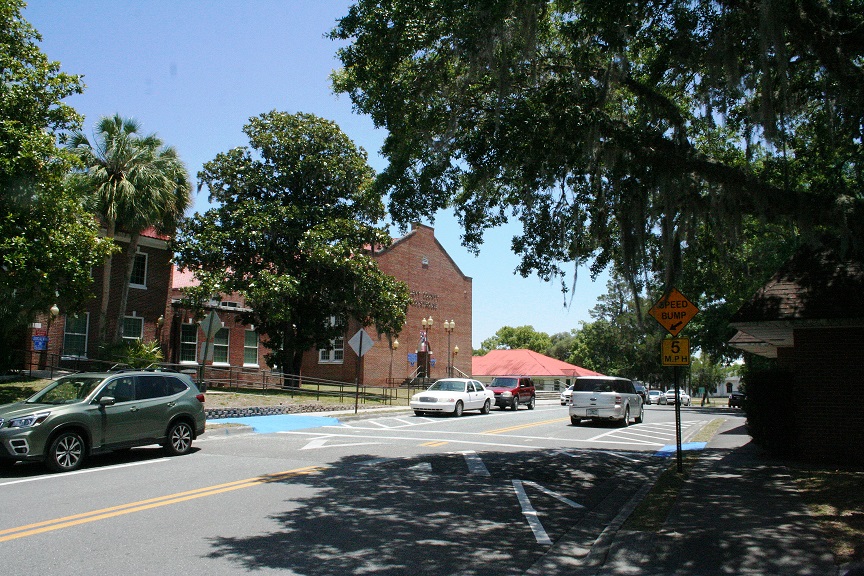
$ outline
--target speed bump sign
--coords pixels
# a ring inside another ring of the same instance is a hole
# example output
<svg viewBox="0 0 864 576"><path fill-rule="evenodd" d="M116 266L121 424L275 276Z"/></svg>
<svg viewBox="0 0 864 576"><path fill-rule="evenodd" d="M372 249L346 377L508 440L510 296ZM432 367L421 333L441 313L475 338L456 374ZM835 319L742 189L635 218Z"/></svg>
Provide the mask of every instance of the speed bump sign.
<svg viewBox="0 0 864 576"><path fill-rule="evenodd" d="M649 310L649 314L653 316L674 338L698 312L698 308L684 296L681 292L674 288L672 288Z"/></svg>

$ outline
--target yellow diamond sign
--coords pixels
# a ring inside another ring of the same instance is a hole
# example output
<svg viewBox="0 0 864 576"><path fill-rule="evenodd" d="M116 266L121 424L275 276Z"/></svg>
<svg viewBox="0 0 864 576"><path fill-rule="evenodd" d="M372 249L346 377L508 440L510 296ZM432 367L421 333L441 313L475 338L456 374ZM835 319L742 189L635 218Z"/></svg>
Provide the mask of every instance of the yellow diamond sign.
<svg viewBox="0 0 864 576"><path fill-rule="evenodd" d="M676 336L699 311L697 307L691 302L677 289L673 288L668 292L649 310L649 314L653 316L672 336Z"/></svg>

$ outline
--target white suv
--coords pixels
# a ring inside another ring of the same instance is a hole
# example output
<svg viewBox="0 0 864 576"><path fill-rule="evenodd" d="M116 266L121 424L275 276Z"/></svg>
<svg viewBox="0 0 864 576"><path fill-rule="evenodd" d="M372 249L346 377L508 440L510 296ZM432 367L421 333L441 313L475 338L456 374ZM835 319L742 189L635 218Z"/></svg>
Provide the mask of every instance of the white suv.
<svg viewBox="0 0 864 576"><path fill-rule="evenodd" d="M623 378L600 376L587 376L577 378L573 386L569 409L570 420L573 425L579 425L583 419L611 421L617 421L623 426L628 426L632 417L637 424L644 422L644 405L642 397L638 394L631 380Z"/></svg>

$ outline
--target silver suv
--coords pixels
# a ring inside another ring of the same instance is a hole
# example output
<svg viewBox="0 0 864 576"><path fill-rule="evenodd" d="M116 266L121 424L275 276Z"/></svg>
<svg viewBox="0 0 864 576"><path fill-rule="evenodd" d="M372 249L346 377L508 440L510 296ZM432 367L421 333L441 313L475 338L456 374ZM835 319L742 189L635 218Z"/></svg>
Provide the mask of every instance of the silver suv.
<svg viewBox="0 0 864 576"><path fill-rule="evenodd" d="M116 373L81 373L60 378L25 401L0 406L0 466L20 461L43 461L52 472L74 471L92 454L151 444L162 444L168 454L175 455L187 454L191 449L192 441L205 430L204 396L197 388L189 376L179 373L140 371L128 371Z"/></svg>
<svg viewBox="0 0 864 576"><path fill-rule="evenodd" d="M569 414L572 425L579 425L583 419L611 421L618 421L623 426L628 426L631 418L638 424L643 422L644 416L644 404L642 398L637 392L631 380L622 378L599 376L586 376L577 378L573 386L569 408Z"/></svg>

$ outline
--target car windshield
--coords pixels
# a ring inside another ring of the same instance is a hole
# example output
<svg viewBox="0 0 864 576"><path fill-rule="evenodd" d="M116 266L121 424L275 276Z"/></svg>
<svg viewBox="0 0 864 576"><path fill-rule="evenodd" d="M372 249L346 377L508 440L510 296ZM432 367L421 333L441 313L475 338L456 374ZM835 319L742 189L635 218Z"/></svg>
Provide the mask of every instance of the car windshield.
<svg viewBox="0 0 864 576"><path fill-rule="evenodd" d="M83 400L89 396L92 392L104 379L96 377L66 377L58 380L41 391L31 397L26 401L27 403L50 404L54 405L75 403Z"/></svg>
<svg viewBox="0 0 864 576"><path fill-rule="evenodd" d="M430 386L428 390L433 391L465 392L465 383L460 381L450 380L439 380Z"/></svg>
<svg viewBox="0 0 864 576"><path fill-rule="evenodd" d="M517 380L514 378L493 378L490 387L500 387L511 388L516 386Z"/></svg>

